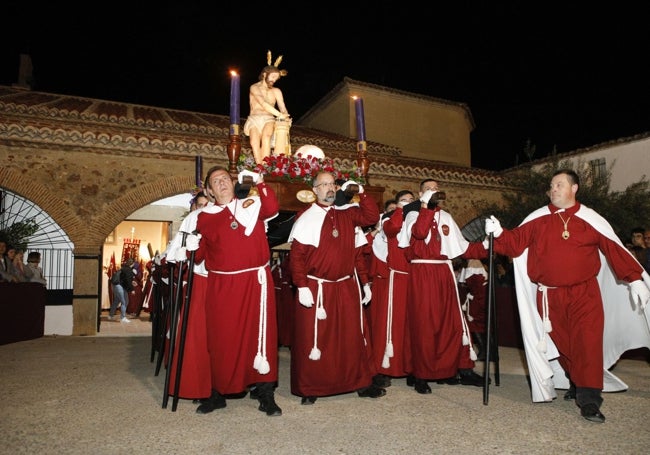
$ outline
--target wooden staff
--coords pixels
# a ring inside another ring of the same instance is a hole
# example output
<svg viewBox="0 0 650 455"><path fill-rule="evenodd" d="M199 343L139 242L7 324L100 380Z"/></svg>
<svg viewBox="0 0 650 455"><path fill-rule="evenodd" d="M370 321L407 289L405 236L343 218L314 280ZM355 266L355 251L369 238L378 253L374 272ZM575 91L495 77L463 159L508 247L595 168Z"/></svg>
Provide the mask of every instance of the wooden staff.
<svg viewBox="0 0 650 455"><path fill-rule="evenodd" d="M179 342L178 357L176 368L174 394L172 408L172 412L176 411L179 398L182 365L183 365L184 352L187 328L189 315L194 272L195 251L191 251L188 267L188 276L184 303L182 317L181 329Z"/></svg>
<svg viewBox="0 0 650 455"><path fill-rule="evenodd" d="M484 366L483 405L487 405L489 400L489 386L490 378L489 376L491 347L494 343L495 349L495 385L499 386L499 372L498 349L496 342L496 338L492 341L493 330L496 336L496 322L493 322L493 314L495 317L494 300L495 293L494 284L494 269L493 250L494 236L491 232L489 235L489 245L488 252L489 256L488 291L487 319L486 324L486 354ZM496 316L494 319L496 321Z"/></svg>
<svg viewBox="0 0 650 455"><path fill-rule="evenodd" d="M183 262L178 263L178 275L175 292L175 296L172 302L171 309L170 340L169 345L167 365L163 395L162 409L166 409L169 397L169 381L171 373L171 365L173 364L178 317L182 294ZM188 233L182 232L181 248L185 247L187 237Z"/></svg>

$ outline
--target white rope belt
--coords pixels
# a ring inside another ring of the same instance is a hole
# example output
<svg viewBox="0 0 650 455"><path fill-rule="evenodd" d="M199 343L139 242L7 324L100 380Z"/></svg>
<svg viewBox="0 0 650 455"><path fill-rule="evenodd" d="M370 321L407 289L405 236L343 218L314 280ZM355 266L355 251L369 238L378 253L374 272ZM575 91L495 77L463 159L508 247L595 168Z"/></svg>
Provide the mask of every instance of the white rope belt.
<svg viewBox="0 0 650 455"><path fill-rule="evenodd" d="M451 260L444 260L424 259L414 259L409 262L414 263L418 263L437 264L450 264L451 266Z"/></svg>
<svg viewBox="0 0 650 455"><path fill-rule="evenodd" d="M327 316L324 308L322 284L325 282L330 283L335 283L344 281L351 278L350 274L336 280L329 280L317 277L311 275L307 275L307 278L318 281L318 288L316 302L316 307L314 323L314 343L311 351L308 357L312 360L319 360L321 353L317 343L318 337L318 319L325 320Z"/></svg>
<svg viewBox="0 0 650 455"><path fill-rule="evenodd" d="M548 289L554 289L557 287L552 287L537 283L538 289L542 294L542 312L543 328L543 332L539 341L538 342L537 349L541 352L546 352L547 348L546 341L546 333L550 333L552 330L552 325L549 316Z"/></svg>
<svg viewBox="0 0 650 455"><path fill-rule="evenodd" d="M390 360L394 355L394 351L392 339L393 310L394 286L394 277L396 273L408 275L408 272L393 269L389 268L388 304L387 313L386 336L386 343L385 350L382 362L382 368L390 368Z"/></svg>
<svg viewBox="0 0 650 455"><path fill-rule="evenodd" d="M222 271L210 270L211 273L226 275L234 275L253 271L257 271L258 282L260 285L260 290L258 336L258 349L253 364L254 369L261 374L266 374L270 372L270 365L267 358L266 346L267 328L267 280L266 269L269 265L268 263L261 266L234 271Z"/></svg>

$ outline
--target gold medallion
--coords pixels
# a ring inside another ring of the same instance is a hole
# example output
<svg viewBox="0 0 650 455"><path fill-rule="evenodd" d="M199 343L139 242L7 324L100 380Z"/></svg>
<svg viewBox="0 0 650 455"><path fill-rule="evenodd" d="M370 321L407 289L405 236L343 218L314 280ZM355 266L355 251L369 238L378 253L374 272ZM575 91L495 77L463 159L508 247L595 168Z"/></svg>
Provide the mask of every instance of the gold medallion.
<svg viewBox="0 0 650 455"><path fill-rule="evenodd" d="M569 231L568 230L564 230L562 234L562 238L565 240L569 239L570 235Z"/></svg>
<svg viewBox="0 0 650 455"><path fill-rule="evenodd" d="M230 225L231 229L235 230L236 229L237 229L239 225L238 224L236 221L233 221Z"/></svg>
<svg viewBox="0 0 650 455"><path fill-rule="evenodd" d="M335 227L332 232L333 237L337 238L339 235L339 233L337 229Z"/></svg>

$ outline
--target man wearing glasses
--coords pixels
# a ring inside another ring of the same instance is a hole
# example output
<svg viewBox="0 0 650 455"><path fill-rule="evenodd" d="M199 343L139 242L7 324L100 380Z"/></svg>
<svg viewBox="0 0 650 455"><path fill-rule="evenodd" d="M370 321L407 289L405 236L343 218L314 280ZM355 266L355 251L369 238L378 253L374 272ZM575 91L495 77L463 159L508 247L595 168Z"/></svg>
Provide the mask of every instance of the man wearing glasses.
<svg viewBox="0 0 650 455"><path fill-rule="evenodd" d="M355 226L361 227L375 224L379 216L377 203L359 187L359 205L335 206L336 188L334 176L327 172L321 172L315 178L313 188L317 200L297 218L289 237L291 248L291 277L298 290L299 305L295 306L295 328L291 351L291 393L302 397L302 405L312 405L318 397L334 395L356 391L360 397L377 398L384 395L386 390L373 384L373 377L377 372L372 360L372 354L359 285L354 277L356 253L355 244ZM340 187L344 191L353 182L347 181Z"/></svg>

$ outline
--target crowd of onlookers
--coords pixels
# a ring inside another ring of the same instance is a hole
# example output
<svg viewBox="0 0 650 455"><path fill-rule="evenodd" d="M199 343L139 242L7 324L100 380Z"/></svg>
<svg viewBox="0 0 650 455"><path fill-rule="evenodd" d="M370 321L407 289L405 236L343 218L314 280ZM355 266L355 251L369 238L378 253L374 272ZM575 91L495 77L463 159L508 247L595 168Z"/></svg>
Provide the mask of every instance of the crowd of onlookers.
<svg viewBox="0 0 650 455"><path fill-rule="evenodd" d="M27 257L27 264L24 263L24 255L25 251L5 242L4 240L0 240L0 282L10 282L14 283L25 282L37 282L46 285L47 283L40 265L41 257L41 253L34 251L30 252Z"/></svg>
<svg viewBox="0 0 650 455"><path fill-rule="evenodd" d="M626 243L627 247L641 264L644 268L646 272L650 272L650 229L645 229L642 227L639 227L632 229L631 234L630 241Z"/></svg>

